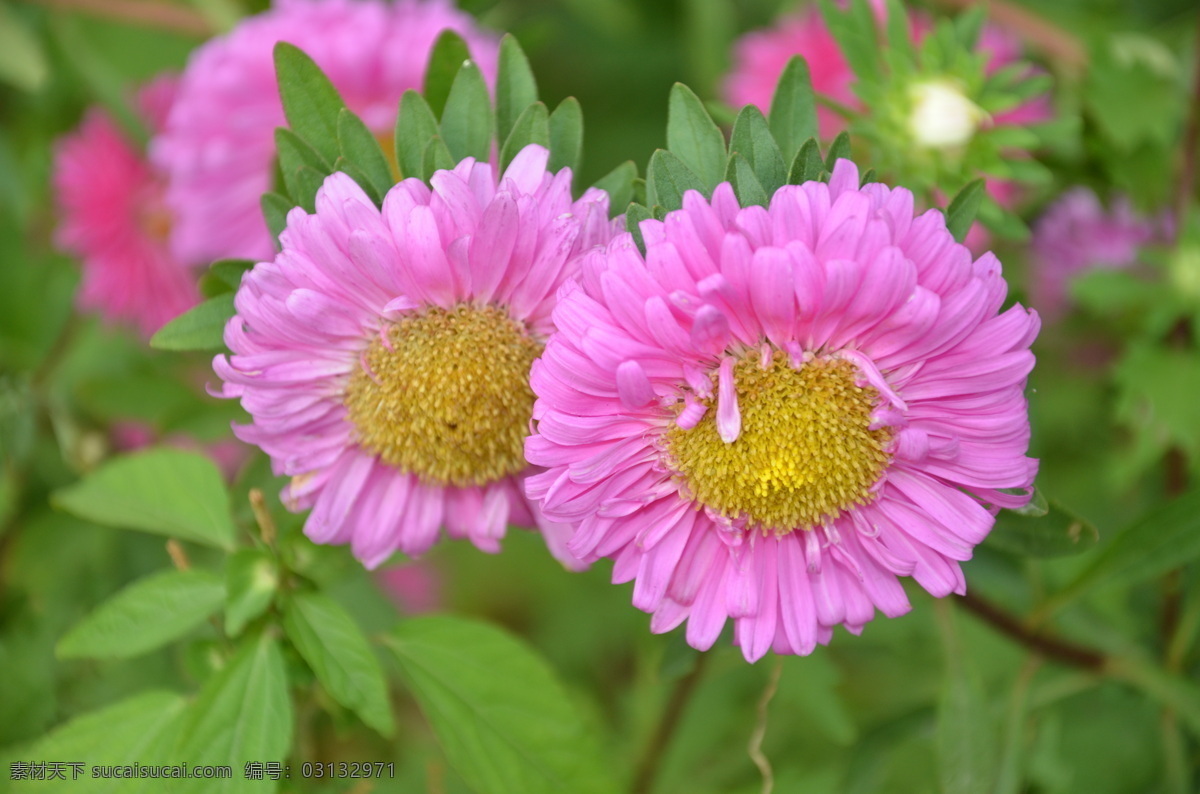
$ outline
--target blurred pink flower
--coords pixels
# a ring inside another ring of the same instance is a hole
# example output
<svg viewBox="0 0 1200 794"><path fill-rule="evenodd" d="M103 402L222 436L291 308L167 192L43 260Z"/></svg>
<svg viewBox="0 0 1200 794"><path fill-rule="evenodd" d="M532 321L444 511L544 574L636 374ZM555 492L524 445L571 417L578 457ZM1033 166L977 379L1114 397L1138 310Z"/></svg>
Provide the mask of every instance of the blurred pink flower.
<svg viewBox="0 0 1200 794"><path fill-rule="evenodd" d="M443 526L451 537L466 538L485 552L496 552L509 524L540 528L552 553L568 566L579 564L565 549L565 527L543 520L520 488L528 469L521 450L534 400L528 385L529 367L553 327L550 316L559 286L575 273L578 253L609 241L622 221L608 220L608 195L592 188L573 201L570 169L547 173L548 150L532 144L521 151L499 178L491 165L468 159L431 177L432 188L419 179L406 179L388 191L381 211L346 174L334 173L317 193L315 215L293 208L282 236L282 253L244 275L224 338L233 355L214 360L226 397L239 397L254 422L234 428L238 437L267 451L277 473L292 477L282 499L292 511L312 508L304 532L317 543L347 543L368 568L377 567L396 551L419 556L436 542Z"/></svg>
<svg viewBox="0 0 1200 794"><path fill-rule="evenodd" d="M412 615L436 611L441 607L441 579L438 571L430 563L423 561L415 561L407 564L390 567L379 570L375 573L376 580L384 591L403 613Z"/></svg>
<svg viewBox="0 0 1200 794"><path fill-rule="evenodd" d="M167 240L172 221L163 201L164 178L106 112L97 108L89 110L79 128L57 142L54 161L53 184L61 217L55 240L60 247L80 258L83 276L77 300L80 308L96 311L108 321L132 323L147 337L200 300L192 276L171 254ZM137 109L151 132L161 128L174 94L174 78L162 77L143 87L137 96Z"/></svg>
<svg viewBox="0 0 1200 794"><path fill-rule="evenodd" d="M273 46L284 40L304 50L323 69L350 107L380 137L390 136L402 92L422 87L425 68L434 42L444 30L454 30L464 37L490 84L494 79L498 46L494 38L478 31L472 18L454 8L448 0L279 0L271 10L242 21L230 34L211 40L194 52L180 82L179 94L163 133L152 143L152 155L169 176L166 200L177 219L170 238L173 249L183 261L207 261L220 258L270 259L273 246L260 210L260 196L271 188L275 127L286 126L274 72Z"/></svg>
<svg viewBox="0 0 1200 794"><path fill-rule="evenodd" d="M232 482L248 456L249 448L237 440L229 439L207 442L202 442L186 434L174 433L164 436L149 424L138 420L125 420L114 423L110 429L110 436L113 447L118 451L127 452L158 444L177 449L201 453L210 458L220 469L226 481Z"/></svg>
<svg viewBox="0 0 1200 794"><path fill-rule="evenodd" d="M529 462L546 470L526 479L526 488L548 518L574 525L568 548L585 561L613 557L613 582L634 581L633 604L652 614L651 631L666 633L687 620L687 642L702 651L712 646L729 618L747 661L775 652L807 655L840 624L857 634L878 610L894 618L911 608L899 578L910 576L935 597L966 591L960 564L991 530L997 508L1026 504L1038 463L1026 456L1030 432L1024 391L1039 317L1018 305L1001 312L1007 290L999 262L990 252L976 259L953 239L936 209L914 217L914 197L907 189L860 183L856 166L840 159L828 184L814 182L778 189L768 207L740 207L728 182L717 187L710 202L693 190L664 221L643 220L644 258L627 234L582 258L580 277L563 288L553 319L557 329L533 369L536 431L525 444Z"/></svg>

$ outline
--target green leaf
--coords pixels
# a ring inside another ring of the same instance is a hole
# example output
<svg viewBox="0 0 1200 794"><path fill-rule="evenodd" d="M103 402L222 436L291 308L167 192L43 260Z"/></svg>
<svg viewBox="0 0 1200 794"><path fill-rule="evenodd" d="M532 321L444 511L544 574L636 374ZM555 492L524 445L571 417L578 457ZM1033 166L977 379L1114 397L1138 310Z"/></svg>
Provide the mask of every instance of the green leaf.
<svg viewBox="0 0 1200 794"><path fill-rule="evenodd" d="M162 646L188 633L214 613L224 600L225 588L221 577L209 572L200 570L177 571L169 570L136 581L99 606L63 636L55 648L59 658L128 658Z"/></svg>
<svg viewBox="0 0 1200 794"><path fill-rule="evenodd" d="M1001 512L993 529L988 536L986 542L993 547L1016 554L1037 557L1053 557L1077 554L1092 549L1098 540L1099 534L1094 524L1068 510L1056 502L1048 502L1039 492L1035 492L1035 501L1029 506L1020 510L1006 510Z"/></svg>
<svg viewBox="0 0 1200 794"><path fill-rule="evenodd" d="M332 161L326 162L316 150L293 132L284 128L278 128L275 132L276 147L278 152L280 173L289 196L300 206L311 212L315 210L315 195L325 177L334 172ZM317 175L316 180L308 176L309 172Z"/></svg>
<svg viewBox="0 0 1200 794"><path fill-rule="evenodd" d="M492 626L454 617L419 617L400 624L385 640L396 656L404 676L455 769L473 789L494 794L597 794L619 790L599 749L597 738L589 731L550 667L520 640Z"/></svg>
<svg viewBox="0 0 1200 794"><path fill-rule="evenodd" d="M274 59L280 95L285 115L292 130L323 157L327 163L332 163L338 155L337 121L339 113L346 105L334 86L310 57L294 45L280 41L274 47Z"/></svg>
<svg viewBox="0 0 1200 794"><path fill-rule="evenodd" d="M844 131L836 136L828 151L825 163L825 171L832 173L834 167L839 159L850 159L851 152L849 134Z"/></svg>
<svg viewBox="0 0 1200 794"><path fill-rule="evenodd" d="M610 198L609 214L613 216L621 214L633 199L634 189L633 183L637 176L637 165L632 161L626 161L615 168L595 183L594 187L598 188L607 192Z"/></svg>
<svg viewBox="0 0 1200 794"><path fill-rule="evenodd" d="M268 192L261 197L261 207L264 219L274 239L277 251L279 247L279 236L286 227L287 215L293 207L297 206L295 202L280 193Z"/></svg>
<svg viewBox="0 0 1200 794"><path fill-rule="evenodd" d="M486 162L490 152L492 117L488 92L480 70L474 62L466 62L460 68L453 82L442 113L440 126L441 134L454 162L458 162L467 157L474 157L477 161Z"/></svg>
<svg viewBox="0 0 1200 794"><path fill-rule="evenodd" d="M697 176L701 184L700 190L706 197L711 196L713 189L722 181L727 156L724 136L694 92L682 83L675 83L670 92L667 128L667 148Z"/></svg>
<svg viewBox="0 0 1200 794"><path fill-rule="evenodd" d="M247 259L223 259L215 262L208 268L207 275L229 287L234 292L240 287L243 275L254 267L256 261Z"/></svg>
<svg viewBox="0 0 1200 794"><path fill-rule="evenodd" d="M947 228L958 242L962 243L973 224L984 196L985 188L985 179L976 179L962 188L950 203L946 211L947 223Z"/></svg>
<svg viewBox="0 0 1200 794"><path fill-rule="evenodd" d="M448 29L441 33L433 47L425 74L423 95L435 117L441 117L451 91L452 86L461 67L471 57L466 43L460 35Z"/></svg>
<svg viewBox="0 0 1200 794"><path fill-rule="evenodd" d="M1186 564L1200 556L1200 488L1157 507L1118 535L1102 549L1092 563L1066 588L1052 599L1057 603L1068 600L1095 586L1124 587L1149 579Z"/></svg>
<svg viewBox="0 0 1200 794"><path fill-rule="evenodd" d="M1129 682L1163 706L1176 712L1195 738L1200 739L1200 687L1193 681L1164 669L1152 661L1135 656L1111 658L1106 671L1115 677Z"/></svg>
<svg viewBox="0 0 1200 794"><path fill-rule="evenodd" d="M395 150L397 163L402 178L417 177L425 180L426 176L423 171L424 153L430 142L438 133L437 119L423 96L409 89L402 96L395 131Z"/></svg>
<svg viewBox="0 0 1200 794"><path fill-rule="evenodd" d="M422 178L428 181L437 170L452 170L455 163L444 141L440 136L433 138L427 146L423 157L422 168Z"/></svg>
<svg viewBox="0 0 1200 794"><path fill-rule="evenodd" d="M787 181L787 166L765 118L757 107L749 104L740 111L733 127L730 144L730 154L741 154L753 171L757 182L769 197ZM730 165L733 161L731 156Z"/></svg>
<svg viewBox="0 0 1200 794"><path fill-rule="evenodd" d="M8 5L0 5L0 80L18 88L30 92L38 91L44 84L50 72L45 54L39 40L19 16Z"/></svg>
<svg viewBox="0 0 1200 794"><path fill-rule="evenodd" d="M573 178L579 173L583 150L583 118L582 109L577 99L573 97L566 97L549 116L550 157L548 163L548 170L555 172L565 167L571 169Z"/></svg>
<svg viewBox="0 0 1200 794"><path fill-rule="evenodd" d="M535 79L527 58L516 38L506 33L500 42L497 77L495 89L496 103L496 118L497 140L506 141L520 114L530 105L538 100L538 93Z"/></svg>
<svg viewBox="0 0 1200 794"><path fill-rule="evenodd" d="M176 351L199 350L225 350L223 334L226 324L236 312L233 292L228 292L209 299L172 320L154 334L150 341L150 346L155 349Z"/></svg>
<svg viewBox="0 0 1200 794"><path fill-rule="evenodd" d="M731 183L742 207L753 205L767 206L769 202L769 197L756 176L754 171L746 159L740 153L736 152L731 155L725 178Z"/></svg>
<svg viewBox="0 0 1200 794"><path fill-rule="evenodd" d="M706 190L700 178L681 160L672 152L659 148L651 157L648 169L648 184L651 202L668 210L681 209L683 194L688 190L696 190L707 196L712 192Z"/></svg>
<svg viewBox="0 0 1200 794"><path fill-rule="evenodd" d="M844 57L859 81L871 83L877 82L880 70L879 57L880 50L875 17L866 0L851 0L848 10L843 11L831 0L820 0L820 10L829 30L835 38Z"/></svg>
<svg viewBox="0 0 1200 794"><path fill-rule="evenodd" d="M285 180L291 185L289 189L299 206L310 214L315 213L315 198L329 173L307 166L302 166L295 171L290 180Z"/></svg>
<svg viewBox="0 0 1200 794"><path fill-rule="evenodd" d="M899 60L906 62L912 62L915 56L911 26L907 10L899 0L886 0L886 26L887 46Z"/></svg>
<svg viewBox="0 0 1200 794"><path fill-rule="evenodd" d="M961 794L965 792L990 792L997 768L997 733L987 697L973 665L973 660L961 645L952 614L946 604L940 604L940 620L945 646L946 669L938 702L938 715L935 742L942 791L946 794Z"/></svg>
<svg viewBox="0 0 1200 794"><path fill-rule="evenodd" d="M800 148L790 166L788 177L788 184L795 185L818 179L824 170L824 165L816 138L809 138Z"/></svg>
<svg viewBox="0 0 1200 794"><path fill-rule="evenodd" d="M201 454L166 448L155 448L112 459L76 483L54 492L52 500L57 507L98 524L142 530L229 550L234 548L236 531L230 515L230 501L218 468L211 460Z"/></svg>
<svg viewBox="0 0 1200 794"><path fill-rule="evenodd" d="M792 161L805 141L815 138L818 134L817 110L809 68L805 60L799 56L793 56L789 61L777 84L771 103L769 119L770 131L778 145L785 163Z"/></svg>
<svg viewBox="0 0 1200 794"><path fill-rule="evenodd" d="M502 146L500 156L500 170L502 174L516 155L528 144L538 144L549 148L550 144L549 118L546 106L540 102L536 102L525 109L514 125L512 130Z"/></svg>
<svg viewBox="0 0 1200 794"><path fill-rule="evenodd" d="M333 171L346 174L362 189L364 193L377 207L381 207L385 191L381 193L359 168L346 160L345 157L340 156L334 163Z"/></svg>
<svg viewBox="0 0 1200 794"><path fill-rule="evenodd" d="M187 712L178 748L181 756L192 763L230 764L236 771L233 779L222 781L197 781L193 787L204 792L240 791L248 785L239 773L247 761L278 761L285 757L292 743L293 713L284 661L276 639L266 633L246 640L225 667L209 679Z"/></svg>
<svg viewBox="0 0 1200 794"><path fill-rule="evenodd" d="M286 601L283 623L288 637L311 668L322 685L335 700L359 715L364 722L385 736L391 736L395 729L382 670L365 637L350 614L325 594L301 591Z"/></svg>
<svg viewBox="0 0 1200 794"><path fill-rule="evenodd" d="M359 171L380 196L385 195L394 183L393 173L376 137L359 117L346 108L339 113L337 125L339 146L341 157ZM363 185L364 189L368 189L367 185Z"/></svg>
<svg viewBox="0 0 1200 794"><path fill-rule="evenodd" d="M248 623L263 614L269 606L278 588L280 575L278 567L271 554L259 549L241 549L230 556L226 566L225 590L226 594L225 609L225 631L230 636L238 636Z"/></svg>
<svg viewBox="0 0 1200 794"><path fill-rule="evenodd" d="M645 244L640 228L640 222L651 219L653 215L650 209L641 204L634 203L629 205L626 211L626 227L633 237L636 244L643 254L645 254Z"/></svg>

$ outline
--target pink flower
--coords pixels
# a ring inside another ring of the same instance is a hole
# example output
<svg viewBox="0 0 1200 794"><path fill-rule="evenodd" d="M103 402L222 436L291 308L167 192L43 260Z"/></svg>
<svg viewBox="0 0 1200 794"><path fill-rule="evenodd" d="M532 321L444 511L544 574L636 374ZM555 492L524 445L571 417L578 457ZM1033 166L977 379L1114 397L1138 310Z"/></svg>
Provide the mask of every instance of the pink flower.
<svg viewBox="0 0 1200 794"><path fill-rule="evenodd" d="M163 179L107 113L97 108L88 111L79 128L59 141L55 153L53 183L61 218L55 241L63 249L81 258L82 281L77 300L81 308L96 311L109 321L134 323L147 338L171 319L195 305L199 298L191 276L170 253L166 239L172 222L163 202ZM160 129L174 93L173 78L161 78L145 86L138 94L138 108L144 122L153 130Z"/></svg>
<svg viewBox="0 0 1200 794"><path fill-rule="evenodd" d="M735 641L752 662L767 652L808 654L840 624L857 634L877 610L892 618L911 608L898 578L909 575L936 597L966 590L960 565L991 529L997 508L1024 505L1037 467L1026 454L1030 432L1023 389L1034 360L1029 347L1039 328L1038 316L1017 305L1001 313L1007 288L994 255L977 258L952 239L938 210L915 217L911 192L860 182L856 167L843 159L829 181L780 188L768 207L740 208L729 184L718 185L711 202L689 191L682 209L640 225L647 246L644 258L626 234L583 258L579 281L564 288L553 316L557 329L533 371L536 432L525 444L529 462L546 468L526 481L547 517L576 527L568 548L586 562L611 556L614 582L634 581L633 605L653 614L651 631L667 632L687 620L687 642L702 651L714 643L727 619L735 621Z"/></svg>
<svg viewBox="0 0 1200 794"><path fill-rule="evenodd" d="M393 566L376 571L375 576L376 581L397 607L405 614L413 615L437 611L441 605L441 578L438 571L427 560L403 565Z"/></svg>
<svg viewBox="0 0 1200 794"><path fill-rule="evenodd" d="M227 482L233 482L247 457L248 448L236 440L227 438L214 441L202 442L185 433L174 433L164 436L150 424L137 420L122 420L114 423L110 429L110 437L114 448L119 451L132 451L159 444L176 449L196 452L206 455L217 465Z"/></svg>
<svg viewBox="0 0 1200 794"><path fill-rule="evenodd" d="M308 53L326 73L348 104L380 137L390 136L402 92L421 88L432 45L444 30L454 30L464 37L489 82L494 79L497 43L476 30L470 17L454 9L447 0L280 0L273 9L244 21L228 35L207 42L194 53L182 77L178 97L164 132L153 144L153 155L170 176L166 200L178 219L170 241L178 257L189 262L232 257L266 259L275 251L260 210L260 196L271 188L275 127L286 126L273 66L273 46L280 41L288 41Z"/></svg>
<svg viewBox="0 0 1200 794"><path fill-rule="evenodd" d="M282 497L292 510L312 509L304 530L317 543L350 543L354 554L372 569L398 550L415 556L434 544L441 529L494 553L509 523L540 527L552 550L566 565L578 564L563 548L565 528L544 520L526 501L521 486L527 467L522 450L534 399L528 384L529 367L553 328L551 314L558 286L575 272L578 253L609 242L621 221L608 221L608 195L592 188L572 203L570 170L547 174L548 151L531 145L520 153L498 181L491 166L467 160L432 177L432 190L419 179L406 179L388 192L381 212L344 173L331 175L317 194L315 215L293 208L276 260L259 264L244 277L224 339L233 354L214 361L227 397L239 397L254 423L234 428L237 436L266 450L277 473L292 477Z"/></svg>

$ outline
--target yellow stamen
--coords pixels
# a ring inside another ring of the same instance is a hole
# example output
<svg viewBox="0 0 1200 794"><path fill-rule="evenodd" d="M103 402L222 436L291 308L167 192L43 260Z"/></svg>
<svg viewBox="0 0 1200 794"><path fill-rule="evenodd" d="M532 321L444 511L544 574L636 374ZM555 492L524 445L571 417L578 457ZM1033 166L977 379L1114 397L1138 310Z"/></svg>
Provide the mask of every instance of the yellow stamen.
<svg viewBox="0 0 1200 794"><path fill-rule="evenodd" d="M716 421L716 397L703 400L709 408L701 422L688 431L673 424L666 434L667 459L694 500L732 519L746 519L751 526L779 534L813 528L837 517L842 511L871 500L870 490L890 459L884 448L892 437L889 428L870 430L870 415L880 397L874 388L856 385L855 369L848 361L818 357L795 369L784 352L775 351L768 361L755 349L742 356L733 368L742 429L737 439L728 444L719 437Z"/></svg>
<svg viewBox="0 0 1200 794"><path fill-rule="evenodd" d="M422 481L463 487L485 484L522 471L526 465L523 448L535 396L529 385L529 371L542 346L529 337L524 326L498 307L460 304L449 310L434 307L408 316L385 330L386 338L374 340L363 356L364 368L352 375L344 397L349 417L357 429L357 443L390 465L417 475Z"/></svg>

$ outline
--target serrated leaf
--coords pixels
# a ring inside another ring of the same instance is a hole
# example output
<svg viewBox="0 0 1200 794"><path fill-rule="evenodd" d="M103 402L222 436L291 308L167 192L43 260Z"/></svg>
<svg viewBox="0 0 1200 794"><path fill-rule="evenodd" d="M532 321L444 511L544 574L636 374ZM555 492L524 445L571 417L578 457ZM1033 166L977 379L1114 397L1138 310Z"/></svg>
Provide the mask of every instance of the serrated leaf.
<svg viewBox="0 0 1200 794"><path fill-rule="evenodd" d="M731 155L740 154L752 169L758 184L768 197L787 181L787 166L765 118L757 107L749 104L740 111L733 127L729 150Z"/></svg>
<svg viewBox="0 0 1200 794"><path fill-rule="evenodd" d="M422 168L422 179L428 181L437 170L452 170L455 164L450 153L441 137L437 136L432 139L427 146L423 157Z"/></svg>
<svg viewBox="0 0 1200 794"><path fill-rule="evenodd" d="M440 128L442 137L452 158L456 163L467 157L474 157L477 161L486 162L490 151L492 120L491 106L486 85L478 66L472 62L467 62L462 65L454 79L441 116Z"/></svg>
<svg viewBox="0 0 1200 794"><path fill-rule="evenodd" d="M946 224L948 229L957 241L962 243L972 227L984 196L986 182L982 179L976 179L962 188L950 203L946 211Z"/></svg>
<svg viewBox="0 0 1200 794"><path fill-rule="evenodd" d="M263 614L270 605L279 585L279 567L270 554L259 549L241 549L230 556L226 565L225 588L225 631L231 638L239 635L248 623Z"/></svg>
<svg viewBox="0 0 1200 794"><path fill-rule="evenodd" d="M809 68L805 60L799 56L793 56L788 62L777 84L771 103L769 118L770 131L779 147L785 162L792 162L805 141L815 138L818 134L817 108Z"/></svg>
<svg viewBox="0 0 1200 794"><path fill-rule="evenodd" d="M167 448L152 449L112 459L74 484L54 492L52 500L56 506L77 516L103 525L141 530L228 550L234 549L236 530L230 516L229 497L216 464L202 454Z"/></svg>
<svg viewBox="0 0 1200 794"><path fill-rule="evenodd" d="M384 196L394 183L392 171L376 137L359 117L347 109L343 109L339 114L337 125L340 156L361 173L380 196Z"/></svg>
<svg viewBox="0 0 1200 794"><path fill-rule="evenodd" d="M740 153L736 152L731 155L726 174L726 180L730 182L739 201L740 206L745 207L753 205L767 206L769 202L769 197L746 159Z"/></svg>
<svg viewBox="0 0 1200 794"><path fill-rule="evenodd" d="M549 120L547 109L543 103L536 102L524 110L515 123L512 130L502 146L500 154L500 170L502 174L516 155L528 144L538 144L549 148L550 143Z"/></svg>
<svg viewBox="0 0 1200 794"><path fill-rule="evenodd" d="M629 205L626 211L626 228L631 234L640 251L645 255L645 245L642 233L640 229L640 223L653 217L651 210L642 204L634 203Z"/></svg>
<svg viewBox="0 0 1200 794"><path fill-rule="evenodd" d="M634 181L637 177L637 165L632 161L626 161L615 168L595 183L594 187L598 188L607 192L610 198L610 216L620 215L634 198Z"/></svg>
<svg viewBox="0 0 1200 794"><path fill-rule="evenodd" d="M431 51L425 74L424 87L422 93L435 117L441 117L455 79L460 69L466 61L470 60L469 48L461 36L452 30L447 29L440 34Z"/></svg>
<svg viewBox="0 0 1200 794"><path fill-rule="evenodd" d="M825 171L832 173L834 167L839 159L850 159L851 151L849 134L845 130L836 136L827 153L825 164Z"/></svg>
<svg viewBox="0 0 1200 794"><path fill-rule="evenodd" d="M337 119L345 104L334 86L310 57L294 45L280 41L274 47L274 59L280 95L285 115L292 130L330 164L338 156Z"/></svg>
<svg viewBox="0 0 1200 794"><path fill-rule="evenodd" d="M179 571L169 570L136 581L103 603L68 631L56 645L56 654L62 658L128 658L162 646L190 632L216 611L224 599L225 589L222 579L215 574L200 570Z"/></svg>
<svg viewBox="0 0 1200 794"><path fill-rule="evenodd" d="M367 640L349 613L327 596L321 593L300 592L285 602L283 624L288 637L313 671L324 688L336 701L358 714L364 722L385 736L391 736L395 729L382 669Z"/></svg>
<svg viewBox="0 0 1200 794"><path fill-rule="evenodd" d="M588 729L550 667L518 639L490 625L453 617L420 617L402 623L386 637L386 643L395 654L405 678L456 771L474 790L498 794L605 794L619 790L600 754L598 740Z"/></svg>
<svg viewBox="0 0 1200 794"><path fill-rule="evenodd" d="M667 148L697 176L701 184L700 190L707 198L722 180L726 161L726 148L724 136L694 92L682 83L675 83L670 92L667 129Z"/></svg>
<svg viewBox="0 0 1200 794"><path fill-rule="evenodd" d="M566 97L549 116L549 127L550 155L547 168L554 173L563 168L570 168L574 177L579 173L583 150L583 112L578 100L573 97Z"/></svg>
<svg viewBox="0 0 1200 794"><path fill-rule="evenodd" d="M703 182L690 168L672 152L659 148L651 157L648 169L648 182L651 203L669 210L681 209L683 194L688 190L696 190L708 196L712 191L706 191Z"/></svg>
<svg viewBox="0 0 1200 794"><path fill-rule="evenodd" d="M497 76L495 89L496 103L496 118L497 140L502 142L506 140L521 113L530 105L538 100L538 93L535 79L527 58L515 37L506 33L500 42Z"/></svg>
<svg viewBox="0 0 1200 794"><path fill-rule="evenodd" d="M402 178L415 177L424 179L423 165L425 152L431 140L438 135L437 119L423 96L409 89L402 96L395 131L395 148L396 158Z"/></svg>
<svg viewBox="0 0 1200 794"><path fill-rule="evenodd" d="M810 137L800 148L790 166L788 177L788 184L796 185L804 182L816 180L824 170L824 165L817 140Z"/></svg>
<svg viewBox="0 0 1200 794"><path fill-rule="evenodd" d="M284 662L276 639L266 633L244 641L235 655L225 667L208 680L198 696L188 709L178 747L180 755L191 763L228 764L239 772L247 761L278 761L285 757L292 742L293 714ZM209 792L241 791L249 782L237 774L230 780L185 781L188 789Z"/></svg>
<svg viewBox="0 0 1200 794"><path fill-rule="evenodd" d="M296 204L289 198L281 194L273 192L267 192L261 198L260 203L263 216L275 242L276 250L280 249L279 236L286 227L287 215Z"/></svg>
<svg viewBox="0 0 1200 794"><path fill-rule="evenodd" d="M172 320L154 334L150 341L150 346L156 349L177 351L200 350L221 350L225 348L223 335L226 324L236 312L234 305L234 293L229 292L209 299Z"/></svg>
<svg viewBox="0 0 1200 794"><path fill-rule="evenodd" d="M1031 504L1026 514L1013 510L1002 511L986 541L991 546L1013 553L1035 557L1055 557L1076 554L1092 549L1100 537L1094 524L1068 510L1056 502L1043 499L1040 506Z"/></svg>

